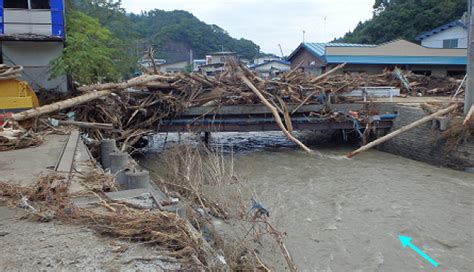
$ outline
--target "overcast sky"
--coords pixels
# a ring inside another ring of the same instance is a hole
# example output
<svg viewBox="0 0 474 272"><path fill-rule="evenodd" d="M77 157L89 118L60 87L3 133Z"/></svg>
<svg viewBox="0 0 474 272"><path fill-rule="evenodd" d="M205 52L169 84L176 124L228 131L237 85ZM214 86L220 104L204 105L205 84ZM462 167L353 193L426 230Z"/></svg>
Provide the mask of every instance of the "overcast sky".
<svg viewBox="0 0 474 272"><path fill-rule="evenodd" d="M371 18L374 0L122 0L123 4L127 11L136 13L153 9L172 10L185 10L192 13L201 20L209 24L215 24L228 31L231 36L237 38L247 38L258 44L264 52L273 53L280 55L278 45L280 43L286 56L303 41L303 30L307 31L304 40L312 42L326 42L341 36L349 30L353 30L359 21L364 21Z"/></svg>

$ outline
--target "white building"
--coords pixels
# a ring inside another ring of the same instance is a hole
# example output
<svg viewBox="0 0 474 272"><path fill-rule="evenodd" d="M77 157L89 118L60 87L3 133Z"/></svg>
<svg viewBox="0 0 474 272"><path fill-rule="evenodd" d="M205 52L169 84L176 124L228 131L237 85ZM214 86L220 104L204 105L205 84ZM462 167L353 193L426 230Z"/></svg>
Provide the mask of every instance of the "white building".
<svg viewBox="0 0 474 272"><path fill-rule="evenodd" d="M236 53L234 52L227 52L223 51L225 52L218 52L210 53L207 55L206 56L206 65L223 64L227 61L225 60L231 60L238 61L238 58Z"/></svg>
<svg viewBox="0 0 474 272"><path fill-rule="evenodd" d="M273 55L267 55L259 57L258 57L253 60L253 64L256 65L262 64L270 61L277 60L281 60L281 58L277 56Z"/></svg>
<svg viewBox="0 0 474 272"><path fill-rule="evenodd" d="M465 20L461 19L446 24L427 32L421 34L415 39L421 41L421 45L430 48L467 48L468 42L468 29L467 24Z"/></svg>
<svg viewBox="0 0 474 272"><path fill-rule="evenodd" d="M187 69L189 65L189 62L187 61L178 61L180 62L166 63L161 65L157 65L157 69L158 68L160 72L165 73L173 73L186 72Z"/></svg>
<svg viewBox="0 0 474 272"><path fill-rule="evenodd" d="M206 65L206 60L204 59L194 59L193 62L193 71L197 72L201 66Z"/></svg>
<svg viewBox="0 0 474 272"><path fill-rule="evenodd" d="M65 32L64 21L64 4L63 0L0 0L0 49L1 55L0 62L10 66L19 65L24 67L22 75L22 79L28 82L34 90L50 90L67 91L67 79L65 75L54 79L50 79L50 62L61 56L64 45Z"/></svg>
<svg viewBox="0 0 474 272"><path fill-rule="evenodd" d="M150 58L143 58L143 59L139 61L139 64L146 69L153 69L153 61L154 62L156 66L162 65L166 63L166 60L164 59L155 59L152 61Z"/></svg>
<svg viewBox="0 0 474 272"><path fill-rule="evenodd" d="M261 77L265 78L269 78L277 76L282 73L287 72L291 69L290 64L290 62L288 62L280 60L272 60L256 65L250 66L250 69L254 71Z"/></svg>

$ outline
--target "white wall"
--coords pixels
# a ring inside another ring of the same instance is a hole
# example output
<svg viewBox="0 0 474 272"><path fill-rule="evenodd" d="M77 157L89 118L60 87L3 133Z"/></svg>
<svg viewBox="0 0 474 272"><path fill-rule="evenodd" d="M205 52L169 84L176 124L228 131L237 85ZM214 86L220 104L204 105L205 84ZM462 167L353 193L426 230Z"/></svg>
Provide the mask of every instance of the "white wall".
<svg viewBox="0 0 474 272"><path fill-rule="evenodd" d="M467 39L468 33L467 29L464 28L460 26L456 26L456 27L451 28L433 35L429 37L422 40L422 45L426 47L435 48L443 48L443 40L452 39L459 39L458 42L458 48L467 48Z"/></svg>
<svg viewBox="0 0 474 272"><path fill-rule="evenodd" d="M160 65L158 68L159 68L160 72L165 73L183 72L186 70L186 66L189 64L185 61L182 62L167 64Z"/></svg>
<svg viewBox="0 0 474 272"><path fill-rule="evenodd" d="M285 64L277 62L269 62L269 63L253 68L261 77L266 78L274 76L276 72L286 72L290 70L290 65Z"/></svg>
<svg viewBox="0 0 474 272"><path fill-rule="evenodd" d="M224 62L228 59L231 59L236 60L236 56L234 55L207 55L206 58L206 65L213 64L226 63Z"/></svg>
<svg viewBox="0 0 474 272"><path fill-rule="evenodd" d="M4 9L4 33L8 35L21 34L31 34L31 33L50 36L52 35L52 24L51 11L40 10L8 9Z"/></svg>
<svg viewBox="0 0 474 272"><path fill-rule="evenodd" d="M276 69L277 69L283 72L291 70L290 69L290 65L280 63L276 62L269 62L269 63L255 68L255 71L259 72L270 71L271 68Z"/></svg>
<svg viewBox="0 0 474 272"><path fill-rule="evenodd" d="M27 81L34 90L45 89L47 90L56 89L60 91L67 91L67 81L66 76L63 76L50 80L50 62L55 59L61 56L63 48L62 42L41 42L10 41L6 42L2 42L2 46L3 62L10 66L20 65L24 67L24 70L21 79Z"/></svg>
<svg viewBox="0 0 474 272"><path fill-rule="evenodd" d="M276 60L280 60L280 58L276 57L268 56L264 56L266 57L255 58L253 62L254 65L257 65L262 64L269 61Z"/></svg>

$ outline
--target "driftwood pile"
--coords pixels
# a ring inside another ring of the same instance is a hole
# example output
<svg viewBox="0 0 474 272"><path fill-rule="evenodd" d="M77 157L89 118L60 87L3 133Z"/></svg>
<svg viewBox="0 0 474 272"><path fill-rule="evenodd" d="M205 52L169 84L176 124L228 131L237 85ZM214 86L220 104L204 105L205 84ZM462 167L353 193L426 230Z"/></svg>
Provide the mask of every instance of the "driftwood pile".
<svg viewBox="0 0 474 272"><path fill-rule="evenodd" d="M31 131L27 131L20 128L16 128L8 127L10 128L0 126L0 151L7 151L11 150L24 148L41 145L43 143L43 139L37 134Z"/></svg>
<svg viewBox="0 0 474 272"><path fill-rule="evenodd" d="M21 76L21 72L23 71L23 67L19 66L10 67L4 64L0 64L0 80L15 79Z"/></svg>
<svg viewBox="0 0 474 272"><path fill-rule="evenodd" d="M243 66L239 66L234 63L228 63L226 71L213 77L209 77L194 73L188 74L167 74L145 75L123 83L113 84L113 83L81 87L78 91L99 95L103 92L114 91L115 95L75 107L78 120L96 123L111 123L121 132L111 135L111 131L106 132L98 129L88 129L89 134L92 138L99 139L113 137L125 144L122 149L127 150L132 146L145 134L159 130L160 121L166 118L178 117L185 108L200 106L212 106L217 108L221 106L243 104L262 104L268 107L272 112L283 133L290 139L309 152L310 150L292 136L291 113L286 109L289 104L301 106L307 104L324 104L332 97L333 103L348 102L349 98L337 95L367 86L392 86L401 87L405 92L420 93L426 93L431 86L430 78L398 70L394 71L387 71L381 75L351 74L336 73L345 65L340 65L320 76L310 76L296 69L284 74L280 79L266 80L261 78ZM443 87L439 87L440 92L455 92L457 81L445 78ZM120 90L130 90L125 92Z"/></svg>
<svg viewBox="0 0 474 272"><path fill-rule="evenodd" d="M164 119L178 117L183 110L191 107L204 106L219 107L227 105L247 104L262 104L269 108L282 131L288 138L309 152L310 150L292 136L291 112L288 112L288 104L294 105L298 108L306 104L346 103L355 99L338 95L361 87L388 86L399 87L408 94L450 94L455 92L459 84L455 79L445 79L433 86L433 79L399 70L389 71L379 75L353 74L338 73L345 64L340 65L324 74L317 76L308 75L296 68L276 79L268 80L261 78L244 66L233 63L226 63L226 71L213 77L204 76L200 74L163 74L143 75L121 83L110 83L79 87L82 95L38 108L14 114L11 119L15 121L25 120L71 108L76 114L77 126L82 127L92 139L114 138L121 142L123 151L130 151L131 146L138 142L143 135L159 131L160 122ZM96 125L88 125L83 122L92 123ZM112 125L116 129L110 129Z"/></svg>

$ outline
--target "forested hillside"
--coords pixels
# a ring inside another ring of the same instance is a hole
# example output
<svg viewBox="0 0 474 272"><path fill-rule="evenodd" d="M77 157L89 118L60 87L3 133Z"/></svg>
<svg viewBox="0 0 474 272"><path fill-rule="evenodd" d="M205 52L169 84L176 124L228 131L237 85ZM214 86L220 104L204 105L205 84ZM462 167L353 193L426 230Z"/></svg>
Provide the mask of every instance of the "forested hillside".
<svg viewBox="0 0 474 272"><path fill-rule="evenodd" d="M157 58L165 58L168 62L187 60L192 49L194 58L204 58L206 53L214 51L234 51L246 58L250 59L259 54L260 48L250 40L233 38L224 30L216 25L210 25L201 21L190 13L185 11L170 11L154 10L140 14L128 14L122 7L120 0L66 0L67 36L67 47L61 57L53 62L52 68L53 76L68 74L76 81L80 83L89 83L101 81L110 81L130 77L137 69L137 63L148 47L154 47Z"/></svg>
<svg viewBox="0 0 474 272"><path fill-rule="evenodd" d="M336 40L341 42L378 44L401 38L411 41L415 40L416 36L423 32L428 31L450 21L460 18L467 9L467 0L376 0L374 6L374 14L372 19L358 24L354 31L346 33L344 37Z"/></svg>
<svg viewBox="0 0 474 272"><path fill-rule="evenodd" d="M138 15L132 14L129 16L138 33L141 38L148 38L158 50L164 58L174 58L192 49L196 57L203 58L206 53L217 51L234 51L249 59L255 57L259 52L259 48L256 44L249 40L232 38L225 30L216 25L210 25L201 21L190 13L185 11L171 11L154 10Z"/></svg>
<svg viewBox="0 0 474 272"><path fill-rule="evenodd" d="M185 11L165 11L157 9L139 14L126 14L121 5L120 1L94 0L74 0L75 8L94 18L98 18L101 24L107 28L118 38L126 42L133 41L136 48L142 49L150 45L156 48L157 56L171 60L180 60L192 50L196 58L203 58L205 54L214 51L234 51L239 53L246 58L252 58L259 53L259 46L249 40L243 39L236 39L232 37L224 30L216 25L210 25L201 21L190 13Z"/></svg>

